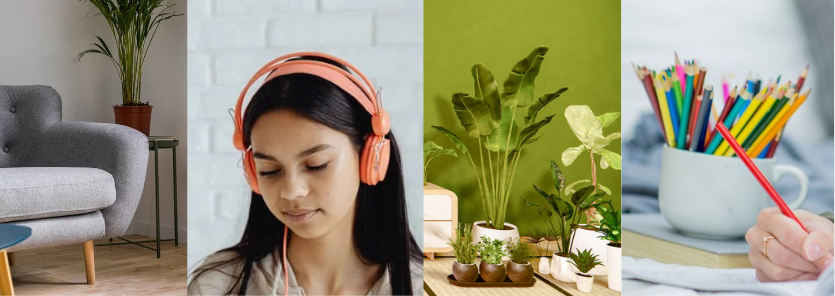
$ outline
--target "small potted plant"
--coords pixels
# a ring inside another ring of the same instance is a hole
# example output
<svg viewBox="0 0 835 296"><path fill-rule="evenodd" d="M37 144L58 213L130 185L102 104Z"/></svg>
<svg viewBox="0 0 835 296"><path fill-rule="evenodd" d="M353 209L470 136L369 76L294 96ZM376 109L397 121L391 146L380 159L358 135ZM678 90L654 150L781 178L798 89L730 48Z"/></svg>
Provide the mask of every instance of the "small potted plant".
<svg viewBox="0 0 835 296"><path fill-rule="evenodd" d="M482 279L486 282L502 282L506 279L507 272L505 267L502 263L502 257L507 255L506 251L503 249L504 241L497 239L492 239L486 236L482 236L481 240L478 244L482 260L479 267L480 272Z"/></svg>
<svg viewBox="0 0 835 296"><path fill-rule="evenodd" d="M456 260L453 265L453 275L456 280L460 282L474 282L478 277L479 272L477 267L474 263L478 247L473 241L472 234L472 224L463 223L459 223L457 228L455 230L455 234L449 241L449 245L453 247Z"/></svg>
<svg viewBox="0 0 835 296"><path fill-rule="evenodd" d="M620 211L614 210L611 205L611 201L607 201L597 206L597 210L601 215L600 226L602 234L599 238L609 241L607 245L607 254L606 263L608 279L608 287L613 290L617 291L621 291L621 279L622 281L621 260L622 253L621 244L621 215Z"/></svg>
<svg viewBox="0 0 835 296"><path fill-rule="evenodd" d="M569 253L573 246L574 239L572 232L584 216L586 211L593 206L606 192L592 193L595 187L588 186L575 191L569 197L568 193L563 197L562 192L565 186L565 180L560 167L552 160L550 164L552 181L556 190L557 194L549 194L535 185L532 186L546 202L546 206L537 205L522 198L526 205L535 208L541 216L549 217L549 222L551 217L556 217L557 224L555 228L558 237L557 250L551 260L550 273L555 279L565 282L575 282L575 269L569 264L570 258Z"/></svg>
<svg viewBox="0 0 835 296"><path fill-rule="evenodd" d="M456 152L452 149L444 149L444 147L438 145L433 141L427 141L424 145L424 186L428 185L428 166L431 160L432 160L436 157L443 155L450 155L454 157L458 156Z"/></svg>
<svg viewBox="0 0 835 296"><path fill-rule="evenodd" d="M535 257L532 248L526 243L519 240L513 240L509 239L506 244L507 251L509 254L510 259L507 263L507 277L511 279L514 282L529 282L533 280L534 271L532 265L527 261Z"/></svg>
<svg viewBox="0 0 835 296"><path fill-rule="evenodd" d="M591 249L588 249L581 251L577 248L577 252L572 252L570 255L571 259L570 263L577 268L578 272L576 273L577 277L576 280L577 290L584 292L591 292L593 284L594 276L588 273L597 265L602 265L604 264L597 259L598 255L591 253Z"/></svg>
<svg viewBox="0 0 835 296"><path fill-rule="evenodd" d="M550 267L549 259L546 255L549 249L550 243L552 240L556 240L553 235L551 231L537 227L534 227L527 230L527 242L534 244L537 250L536 254L539 258L539 265L538 263L539 272L547 275L550 271L549 267ZM545 253L543 252L540 244L544 240L546 243Z"/></svg>

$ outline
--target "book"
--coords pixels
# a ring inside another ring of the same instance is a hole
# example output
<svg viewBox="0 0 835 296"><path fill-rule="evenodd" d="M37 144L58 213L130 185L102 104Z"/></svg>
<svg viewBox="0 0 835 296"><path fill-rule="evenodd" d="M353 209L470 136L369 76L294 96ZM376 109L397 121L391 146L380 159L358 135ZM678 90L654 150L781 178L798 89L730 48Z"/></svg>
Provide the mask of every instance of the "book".
<svg viewBox="0 0 835 296"><path fill-rule="evenodd" d="M623 214L623 222L622 247L623 255L638 258L650 258L659 262L693 266L699 266L713 268L748 268L752 267L748 258L749 244L742 238L735 240L711 240L686 236L672 227L660 214Z"/></svg>

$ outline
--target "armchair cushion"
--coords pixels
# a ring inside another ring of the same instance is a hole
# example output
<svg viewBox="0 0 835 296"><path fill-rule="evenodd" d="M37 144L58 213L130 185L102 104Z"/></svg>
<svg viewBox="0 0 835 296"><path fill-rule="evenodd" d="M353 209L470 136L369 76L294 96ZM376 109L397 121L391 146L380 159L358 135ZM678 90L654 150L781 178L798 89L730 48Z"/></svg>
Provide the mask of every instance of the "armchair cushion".
<svg viewBox="0 0 835 296"><path fill-rule="evenodd" d="M27 167L23 168L0 168L0 223L7 222L74 215L92 212L112 205L116 199L116 191L113 177L104 170L93 168L67 167Z"/></svg>

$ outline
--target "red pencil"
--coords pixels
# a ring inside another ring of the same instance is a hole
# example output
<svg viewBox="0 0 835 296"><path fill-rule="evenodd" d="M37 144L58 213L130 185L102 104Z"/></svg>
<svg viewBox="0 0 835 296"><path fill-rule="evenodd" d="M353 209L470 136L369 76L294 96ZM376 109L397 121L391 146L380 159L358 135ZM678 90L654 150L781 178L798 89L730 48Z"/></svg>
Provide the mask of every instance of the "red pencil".
<svg viewBox="0 0 835 296"><path fill-rule="evenodd" d="M734 150L739 157L746 165L759 182L767 192L771 198L779 208L783 214L797 222L805 232L809 232L806 228L793 213L770 183L756 166L743 149L733 137L722 122L717 122L717 129Z"/></svg>

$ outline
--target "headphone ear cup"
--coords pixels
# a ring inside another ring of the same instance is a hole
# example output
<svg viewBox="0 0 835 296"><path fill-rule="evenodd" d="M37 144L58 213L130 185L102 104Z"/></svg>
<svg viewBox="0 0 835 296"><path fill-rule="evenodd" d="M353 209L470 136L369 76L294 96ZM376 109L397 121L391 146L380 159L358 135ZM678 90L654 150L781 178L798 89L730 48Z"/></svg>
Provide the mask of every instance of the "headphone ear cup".
<svg viewBox="0 0 835 296"><path fill-rule="evenodd" d="M254 192L260 195L261 193L257 178L254 160L253 155L251 150L247 150L244 154L242 161L244 168L245 177L247 181L253 192Z"/></svg>
<svg viewBox="0 0 835 296"><path fill-rule="evenodd" d="M381 136L371 134L366 136L366 139L361 156L360 163L360 176L363 183L373 186L385 178L390 156L390 147L389 140ZM376 151L378 143L380 145L379 152Z"/></svg>

